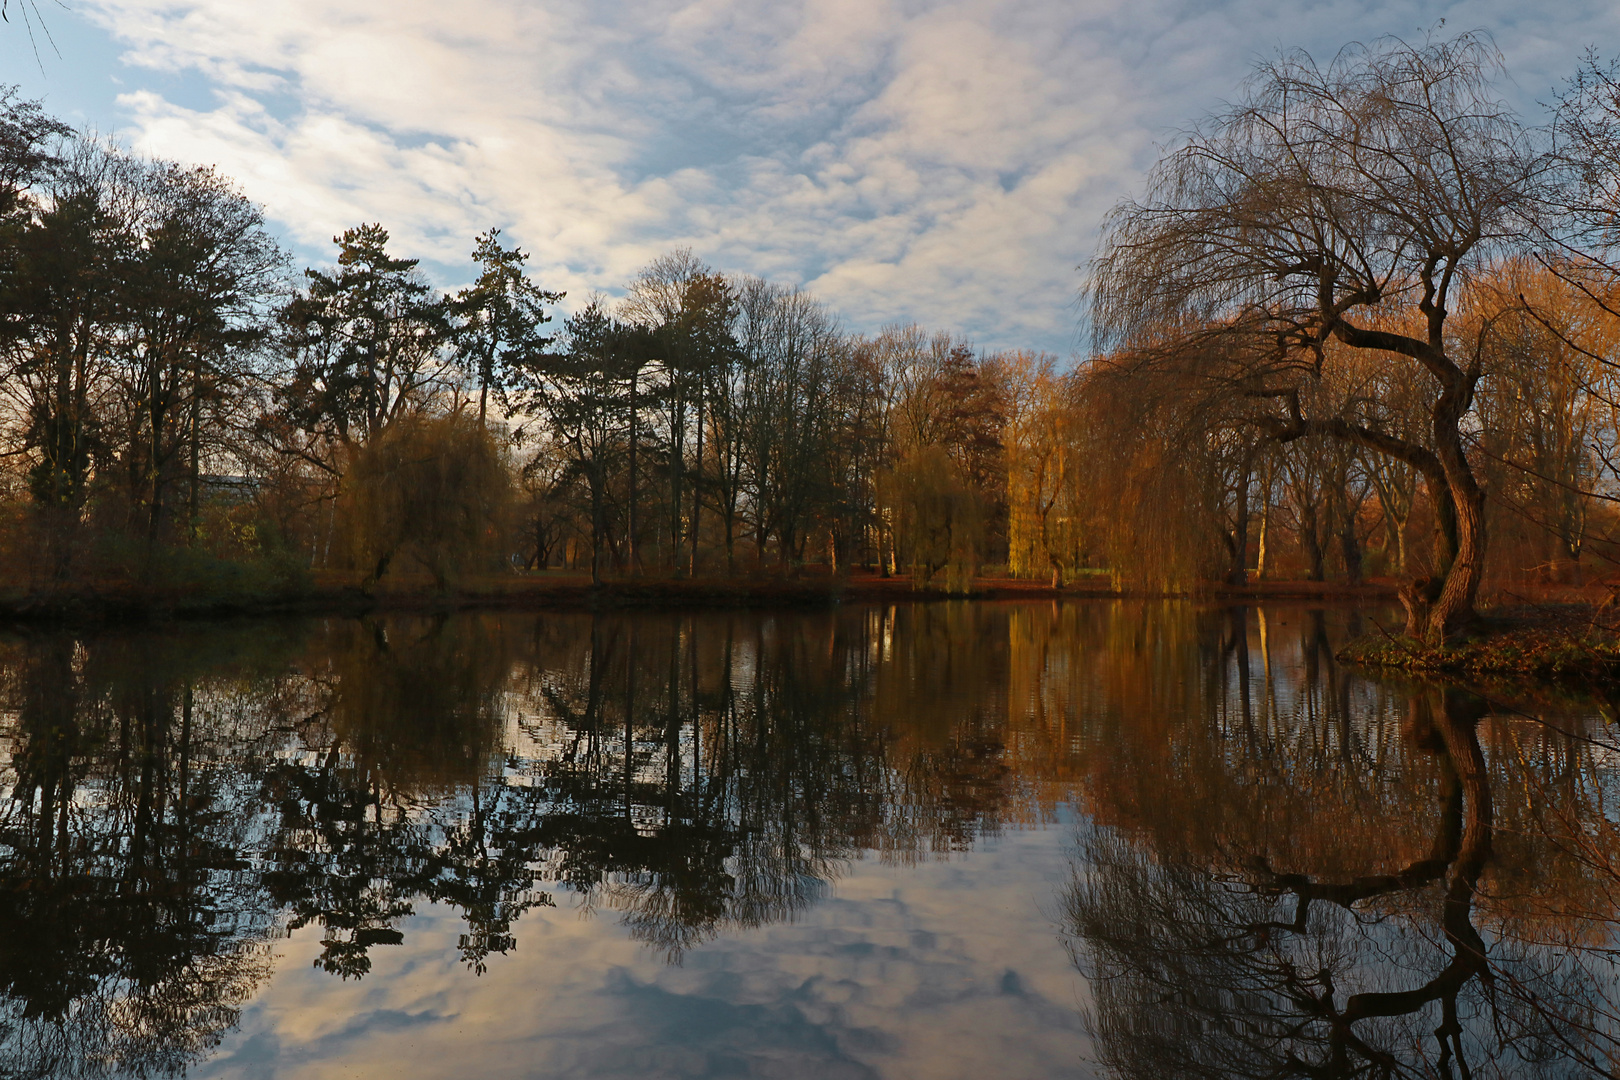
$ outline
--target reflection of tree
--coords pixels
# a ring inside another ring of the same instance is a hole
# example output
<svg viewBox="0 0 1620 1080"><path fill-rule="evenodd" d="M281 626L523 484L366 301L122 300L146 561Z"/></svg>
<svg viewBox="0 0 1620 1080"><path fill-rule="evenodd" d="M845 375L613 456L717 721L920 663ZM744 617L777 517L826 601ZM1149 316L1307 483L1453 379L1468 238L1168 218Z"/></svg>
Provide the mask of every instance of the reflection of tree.
<svg viewBox="0 0 1620 1080"><path fill-rule="evenodd" d="M261 942L269 928L261 893L238 853L250 833L254 810L240 796L236 772L219 770L188 662L171 641L154 634L138 641L112 639L81 650L72 639L46 637L25 643L9 658L7 690L17 714L10 736L13 777L9 801L0 812L0 917L10 929L0 941L0 1071L9 1076L177 1073L216 1043L267 970Z"/></svg>
<svg viewBox="0 0 1620 1080"><path fill-rule="evenodd" d="M331 631L305 673L299 753L282 756L267 769L265 793L279 810L264 883L296 927L318 923L327 931L320 964L344 977L368 972L372 947L400 940L402 922L419 899L454 904L469 922L462 953L475 970L514 943L514 922L528 907L553 901L538 885L545 878L582 897L587 907L615 910L632 934L673 959L722 930L786 919L822 897L844 862L870 847L900 858L960 848L999 823L1015 774L1005 759L997 654L928 625L906 660L873 654L874 625L864 612L849 616L559 616L537 620L522 662L510 626L491 620L401 620ZM881 689L917 681L914 665L933 665L939 648L957 650L943 694L910 704ZM981 647L998 629L992 623L971 627Z"/></svg>
<svg viewBox="0 0 1620 1080"><path fill-rule="evenodd" d="M1165 806L1118 802L1119 785L1094 786L1099 814L1116 824L1091 832L1065 903L1079 962L1095 976L1092 1024L1101 1058L1122 1076L1265 1077L1576 1075L1613 1070L1620 1044L1614 973L1606 971L1605 931L1579 956L1522 892L1527 878L1570 873L1545 836L1540 851L1526 849L1521 812L1510 807L1508 831L1519 833L1515 864L1493 862L1496 832L1504 826L1492 785L1522 785L1530 759L1486 753L1479 734L1484 702L1454 690L1418 688L1405 709L1406 762L1376 746L1390 736L1365 716L1351 717L1349 677L1313 651L1308 630L1295 685L1279 695L1268 656L1264 691L1252 696L1243 648L1228 648L1195 684L1220 689L1206 700L1205 721L1169 729L1170 747L1129 749L1127 733L1117 754L1177 762L1161 779ZM1176 786L1190 770L1215 822L1194 831L1173 819L1192 811ZM1360 817L1387 854L1329 837ZM1264 704L1290 694L1310 707L1280 724ZM1334 747L1352 764L1376 759L1380 767L1327 772ZM1594 895L1565 878L1554 898ZM1153 709L1154 689L1145 687L1139 703ZM1390 809L1368 814L1368 805L1381 799Z"/></svg>
<svg viewBox="0 0 1620 1080"><path fill-rule="evenodd" d="M544 687L544 703L567 749L537 766L537 792L547 805L535 820L538 839L558 854L558 879L621 910L633 934L674 957L727 925L751 925L787 917L820 895L838 860L848 857L880 811L876 794L867 784L877 752L856 705L860 687L801 635L770 636L758 619L744 641L733 626L702 636L684 620L596 620L589 627L590 652L584 663ZM746 666L747 681L734 678Z"/></svg>
<svg viewBox="0 0 1620 1080"><path fill-rule="evenodd" d="M822 898L847 861L868 850L901 861L955 851L1044 805L1024 767L1065 750L1059 722L1008 708L1006 619L958 604L933 610L504 617L397 618L312 624L294 632L262 625L91 639L47 635L0 650L0 751L8 747L12 800L0 808L0 910L18 930L0 945L0 1074L178 1073L215 1043L268 969L267 937L289 928L319 928L319 966L344 978L369 974L380 946L401 941L423 903L448 905L466 922L458 951L475 972L516 945L522 915L565 889L618 918L632 936L673 960L721 932L792 918Z"/></svg>
<svg viewBox="0 0 1620 1080"><path fill-rule="evenodd" d="M525 909L554 901L537 887L542 876L620 914L633 935L674 958L724 928L786 918L824 893L826 880L901 808L887 790L895 780L861 705L863 679L847 667L848 644L825 649L827 625L778 635L764 619L722 620L702 632L690 617L602 616L542 620L518 685L510 685L514 638L492 620L393 621L329 633L320 658L307 665L300 752L281 756L265 771L265 794L278 811L263 882L294 926L323 926L322 967L348 978L369 972L372 947L401 941L401 923L419 899L453 904L468 921L462 955L476 969L514 944L513 924ZM517 745L503 726L513 706L539 714L519 725Z"/></svg>
<svg viewBox="0 0 1620 1080"><path fill-rule="evenodd" d="M302 753L275 762L264 774L265 797L278 808L279 823L266 853L265 887L289 915L292 929L318 922L325 930L320 966L347 979L371 970L370 948L403 940L396 924L412 913L414 897L463 904L471 925L463 954L477 968L489 952L509 948L509 923L530 901L520 900L533 877L522 857L493 848L478 793L499 744L501 719L499 691L511 661L497 629L477 621L439 619L343 625L325 639L314 673L316 713L304 724ZM474 814L444 826L422 811L432 795L456 791L461 784L473 788Z"/></svg>

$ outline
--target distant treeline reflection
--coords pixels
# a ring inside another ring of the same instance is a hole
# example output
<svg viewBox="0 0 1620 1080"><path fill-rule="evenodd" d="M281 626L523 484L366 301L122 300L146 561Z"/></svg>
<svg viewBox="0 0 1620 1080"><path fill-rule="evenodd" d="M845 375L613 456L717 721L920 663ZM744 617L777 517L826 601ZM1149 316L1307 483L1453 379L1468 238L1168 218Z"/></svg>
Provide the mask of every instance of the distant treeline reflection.
<svg viewBox="0 0 1620 1080"><path fill-rule="evenodd" d="M1592 706L1518 706L1541 720L1451 689L1364 680L1331 659L1354 614L1204 609L1187 604L994 605L955 603L821 612L476 616L271 624L79 637L56 633L0 640L0 777L10 790L0 815L0 1075L170 1075L207 1056L271 972L273 940L303 926L320 933L319 967L345 979L365 977L379 949L404 940L410 914L435 903L459 914L461 960L478 973L514 949L526 910L566 902L605 914L669 960L722 933L790 918L819 901L853 858L907 861L947 855L1004 830L1053 821L1065 802L1082 812L1074 883L1058 898L1077 958L1094 982L1092 1020L1100 1058L1124 1076L1438 1076L1466 1061L1473 1074L1553 1075L1612 1070L1616 1009L1609 948L1619 900L1620 836L1609 809L1616 757Z"/></svg>
<svg viewBox="0 0 1620 1080"><path fill-rule="evenodd" d="M320 926L323 968L346 979L367 974L375 948L403 940L403 922L422 901L453 905L466 921L460 952L475 971L512 947L521 913L571 889L589 906L618 913L632 935L672 958L723 930L785 919L823 895L844 862L870 850L900 861L958 849L987 833L1047 816L1061 796L1066 767L1040 717L1021 715L1013 732L1005 699L1012 648L1005 619L962 605L821 614L410 618L94 636L37 635L0 644L7 801L0 805L0 903L13 930L0 944L0 1067L7 1076L176 1072L214 1046L270 971L269 941L295 927Z"/></svg>

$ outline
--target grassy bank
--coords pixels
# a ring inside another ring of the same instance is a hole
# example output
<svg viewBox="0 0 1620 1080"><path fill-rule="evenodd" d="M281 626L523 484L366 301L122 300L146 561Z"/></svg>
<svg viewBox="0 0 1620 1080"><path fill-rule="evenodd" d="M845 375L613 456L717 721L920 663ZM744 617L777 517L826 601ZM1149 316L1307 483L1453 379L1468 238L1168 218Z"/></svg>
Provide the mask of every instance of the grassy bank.
<svg viewBox="0 0 1620 1080"><path fill-rule="evenodd" d="M1568 603L1489 609L1471 632L1457 642L1434 648L1401 635L1396 628L1376 631L1351 643L1338 653L1341 660L1359 664L1427 674L1598 683L1620 682L1620 631L1599 616L1606 614L1590 604Z"/></svg>

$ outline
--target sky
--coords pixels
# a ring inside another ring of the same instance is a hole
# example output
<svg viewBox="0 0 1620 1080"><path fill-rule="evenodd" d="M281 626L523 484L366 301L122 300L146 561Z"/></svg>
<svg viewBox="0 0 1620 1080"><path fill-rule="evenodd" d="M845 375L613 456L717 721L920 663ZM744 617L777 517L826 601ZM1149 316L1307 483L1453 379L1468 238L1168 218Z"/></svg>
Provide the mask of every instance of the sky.
<svg viewBox="0 0 1620 1080"><path fill-rule="evenodd" d="M533 275L574 309L596 290L614 296L653 257L683 246L716 269L801 285L829 304L854 333L908 321L966 336L984 349L1031 348L1068 356L1086 344L1075 294L1107 209L1140 189L1146 169L1186 126L1233 97L1254 63L1299 46L1324 59L1348 42L1483 29L1493 36L1508 65L1499 91L1532 124L1587 49L1620 56L1620 6L1609 0L1423 2L1419 0L798 0L276 0L12 0L0 32L0 78L68 122L116 137L142 154L220 167L262 206L299 266L329 264L334 234L364 221L384 224L396 254L415 258L445 288L470 280L473 236L494 226L529 253Z"/></svg>

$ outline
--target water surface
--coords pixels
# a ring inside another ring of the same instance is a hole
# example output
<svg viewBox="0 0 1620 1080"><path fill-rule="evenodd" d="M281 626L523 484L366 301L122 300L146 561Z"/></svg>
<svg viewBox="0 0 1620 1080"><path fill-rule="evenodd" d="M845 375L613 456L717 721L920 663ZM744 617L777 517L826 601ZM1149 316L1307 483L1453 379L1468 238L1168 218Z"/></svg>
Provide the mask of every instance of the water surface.
<svg viewBox="0 0 1620 1080"><path fill-rule="evenodd" d="M1113 603L856 606L828 612L486 616L229 624L92 635L37 633L0 638L0 1006L0 1076L1085 1077L1589 1076L1613 1072L1620 1047L1613 929L1620 879L1613 744L1604 703L1517 687L1464 688L1369 677L1333 662L1335 645L1375 624L1376 612Z"/></svg>

